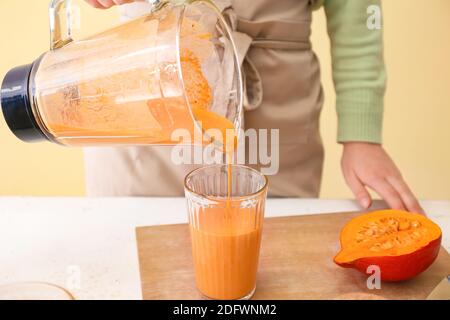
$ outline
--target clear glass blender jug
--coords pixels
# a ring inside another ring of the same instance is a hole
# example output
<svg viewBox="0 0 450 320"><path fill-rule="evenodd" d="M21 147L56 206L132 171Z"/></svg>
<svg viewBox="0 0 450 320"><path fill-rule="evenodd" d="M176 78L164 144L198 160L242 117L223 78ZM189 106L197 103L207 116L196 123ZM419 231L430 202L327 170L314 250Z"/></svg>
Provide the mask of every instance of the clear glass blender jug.
<svg viewBox="0 0 450 320"><path fill-rule="evenodd" d="M241 126L242 106L242 84L238 58L230 31L217 7L210 0L163 1L146 15L86 39L74 42L70 37L70 27L62 25L62 14L69 12L69 0L53 0L50 6L51 38L51 50L31 64L13 69L6 75L2 85L2 109L7 123L16 136L25 141L36 141L44 139L69 146L153 144L174 144L180 142L173 134L178 129L183 129L191 135L188 140L185 135L183 143L194 144L209 142L208 129L217 129L223 133L228 129L238 130ZM224 143L215 136L217 144Z"/></svg>

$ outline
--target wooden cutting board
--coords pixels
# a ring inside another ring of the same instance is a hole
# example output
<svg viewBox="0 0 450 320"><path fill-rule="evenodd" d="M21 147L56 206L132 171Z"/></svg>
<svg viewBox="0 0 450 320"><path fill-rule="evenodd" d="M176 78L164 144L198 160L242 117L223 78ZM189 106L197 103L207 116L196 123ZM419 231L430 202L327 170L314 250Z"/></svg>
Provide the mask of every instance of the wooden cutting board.
<svg viewBox="0 0 450 320"><path fill-rule="evenodd" d="M265 219L256 292L253 299L335 299L340 297L353 298L352 293L367 293L374 294L381 298L394 299L424 299L442 279L450 273L450 256L443 247L438 258L429 269L414 279L403 283L382 283L380 290L369 290L366 285L367 277L355 270L340 268L331 261L339 249L339 232L343 225L359 213L338 213L334 214L271 218ZM136 229L140 266L142 290L144 299L202 299L195 285L189 230L187 225L168 225L164 226L145 227Z"/></svg>

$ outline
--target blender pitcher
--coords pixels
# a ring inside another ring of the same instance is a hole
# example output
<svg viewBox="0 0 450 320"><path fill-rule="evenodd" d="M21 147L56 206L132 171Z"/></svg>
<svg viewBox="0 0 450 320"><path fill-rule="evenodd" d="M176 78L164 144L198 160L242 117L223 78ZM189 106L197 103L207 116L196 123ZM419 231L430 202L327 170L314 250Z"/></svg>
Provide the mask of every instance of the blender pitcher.
<svg viewBox="0 0 450 320"><path fill-rule="evenodd" d="M23 141L47 140L67 146L122 145L151 144L158 145L182 143L187 144L203 144L211 139L209 129L219 130L225 138L225 130L240 130L242 114L242 82L236 49L229 29L217 7L210 0L166 1L148 1L156 3L148 14L86 39L77 41L71 39L70 14L70 0L53 0L50 5L51 49L31 64L12 69L4 78L1 91L1 101L4 117L11 131ZM177 129L184 129L183 141L178 141ZM224 141L214 136L214 143L223 145Z"/></svg>

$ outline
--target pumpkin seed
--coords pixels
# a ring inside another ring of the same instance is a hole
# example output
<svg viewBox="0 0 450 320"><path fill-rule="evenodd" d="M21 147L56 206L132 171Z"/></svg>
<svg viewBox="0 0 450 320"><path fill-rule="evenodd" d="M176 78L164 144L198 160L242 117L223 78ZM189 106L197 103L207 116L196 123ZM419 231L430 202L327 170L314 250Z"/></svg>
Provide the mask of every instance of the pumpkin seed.
<svg viewBox="0 0 450 320"><path fill-rule="evenodd" d="M406 220L401 222L400 223L398 227L398 230L401 231L407 230L409 229L411 225L410 225L409 221Z"/></svg>
<svg viewBox="0 0 450 320"><path fill-rule="evenodd" d="M376 252L381 251L381 244L379 243L375 243L374 245L369 248L369 250Z"/></svg>
<svg viewBox="0 0 450 320"><path fill-rule="evenodd" d="M420 226L420 222L414 220L414 221L411 222L412 227L416 228Z"/></svg>
<svg viewBox="0 0 450 320"><path fill-rule="evenodd" d="M413 239L417 239L421 237L421 235L418 231L414 231L411 236Z"/></svg>
<svg viewBox="0 0 450 320"><path fill-rule="evenodd" d="M381 245L381 248L387 250L393 248L393 245L391 241L387 241Z"/></svg>

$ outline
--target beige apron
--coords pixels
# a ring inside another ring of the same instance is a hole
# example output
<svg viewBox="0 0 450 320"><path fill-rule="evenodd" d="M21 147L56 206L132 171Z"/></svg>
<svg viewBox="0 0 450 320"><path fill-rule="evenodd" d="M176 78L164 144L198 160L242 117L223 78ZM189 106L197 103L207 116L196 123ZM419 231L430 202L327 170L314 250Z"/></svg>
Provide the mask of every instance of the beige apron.
<svg viewBox="0 0 450 320"><path fill-rule="evenodd" d="M310 0L236 0L232 1L232 9L227 8L226 1L220 1L225 9L224 13L235 33L236 44L244 60L243 69L245 80L245 127L259 129L279 129L279 168L278 173L269 177L270 184L269 195L287 197L317 197L319 193L323 162L323 149L319 129L319 116L323 101L319 63L311 48L310 42L312 11ZM170 160L171 147L155 146L135 146L118 148L85 148L85 161L87 192L88 196L183 196L183 178L195 166L176 165ZM131 18L143 10L148 10L142 2L123 6L123 18Z"/></svg>

